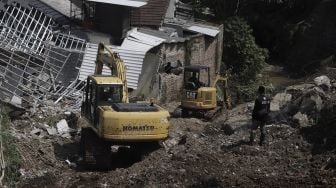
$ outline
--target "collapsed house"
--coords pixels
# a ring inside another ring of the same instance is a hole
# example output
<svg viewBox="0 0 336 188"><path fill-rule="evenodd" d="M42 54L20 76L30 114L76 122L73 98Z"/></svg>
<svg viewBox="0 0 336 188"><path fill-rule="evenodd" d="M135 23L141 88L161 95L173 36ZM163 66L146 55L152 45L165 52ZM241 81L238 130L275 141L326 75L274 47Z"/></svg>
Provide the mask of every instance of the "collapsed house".
<svg viewBox="0 0 336 188"><path fill-rule="evenodd" d="M23 102L32 105L43 104L47 100L57 103L62 100L69 99L67 104L74 109L79 109L81 101L81 93L87 76L94 73L99 41L108 45L119 54L126 64L128 85L131 92L131 96L144 99L155 98L163 103L178 99L182 86L182 80L181 70L183 66L196 64L209 66L211 71L211 77L214 78L220 67L222 50L222 26L211 26L207 23L202 23L180 19L176 17L178 9L174 1L168 0L129 0L125 1L107 0L89 0L77 1L61 0L69 3L70 8L63 4L61 8L52 4L50 0L16 0L1 3L1 12L0 73L0 99L4 101L22 105ZM64 15L64 6L71 11L68 15ZM109 74L109 70L105 66L102 74ZM82 26L70 24L79 21ZM72 10L74 6L76 11Z"/></svg>

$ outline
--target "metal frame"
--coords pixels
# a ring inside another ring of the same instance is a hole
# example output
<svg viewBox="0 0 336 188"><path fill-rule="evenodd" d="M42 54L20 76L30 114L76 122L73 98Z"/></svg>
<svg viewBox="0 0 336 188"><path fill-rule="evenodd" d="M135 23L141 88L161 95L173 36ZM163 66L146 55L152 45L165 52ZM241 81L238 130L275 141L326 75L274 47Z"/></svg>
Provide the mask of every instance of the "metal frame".
<svg viewBox="0 0 336 188"><path fill-rule="evenodd" d="M69 34L62 33L56 30L56 23L48 16L34 8L26 8L17 3L7 5L0 20L0 99L10 103L14 95L35 106L43 103L46 96L56 97L55 103L59 102L62 98L67 97L74 101L73 108L79 108L82 97L80 92L84 87L83 82L78 80L78 74L76 79L68 85L56 82L61 74L63 68L66 63L74 63L69 61L70 53L78 53L83 54L86 47L86 40L72 36Z"/></svg>

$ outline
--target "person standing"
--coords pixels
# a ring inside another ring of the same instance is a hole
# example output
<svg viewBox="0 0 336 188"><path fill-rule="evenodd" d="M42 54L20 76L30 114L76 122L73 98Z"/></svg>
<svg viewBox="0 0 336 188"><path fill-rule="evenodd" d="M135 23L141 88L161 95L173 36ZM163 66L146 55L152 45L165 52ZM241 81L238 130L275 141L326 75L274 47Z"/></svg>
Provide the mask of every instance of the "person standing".
<svg viewBox="0 0 336 188"><path fill-rule="evenodd" d="M253 144L255 140L255 133L259 126L260 129L260 140L259 145L262 145L265 139L265 125L268 118L268 115L270 111L270 98L266 96L265 90L265 86L259 86L258 91L258 96L255 101L254 108L252 114L252 123L250 131L250 144Z"/></svg>

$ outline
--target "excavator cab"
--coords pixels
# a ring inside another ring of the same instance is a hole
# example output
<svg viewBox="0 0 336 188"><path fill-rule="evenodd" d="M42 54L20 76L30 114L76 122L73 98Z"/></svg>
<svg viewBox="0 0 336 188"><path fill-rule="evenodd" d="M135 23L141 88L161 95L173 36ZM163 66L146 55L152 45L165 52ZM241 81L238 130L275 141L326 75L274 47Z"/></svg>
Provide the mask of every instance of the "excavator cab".
<svg viewBox="0 0 336 188"><path fill-rule="evenodd" d="M212 119L222 111L224 110L227 111L226 109L229 103L229 98L227 92L227 78L218 75L211 86L210 79L210 68L206 66L196 65L186 66L184 69L184 80L182 100L181 102L182 116L185 117L190 114L195 114L202 117L206 119ZM223 83L223 88L217 88L219 81ZM224 96L217 96L220 94Z"/></svg>
<svg viewBox="0 0 336 188"><path fill-rule="evenodd" d="M82 105L82 113L93 125L97 126L99 118L98 111L98 106L109 106L115 103L121 103L123 98L123 84L119 79L108 76L96 75L88 76L86 84L86 89L84 93Z"/></svg>
<svg viewBox="0 0 336 188"><path fill-rule="evenodd" d="M209 67L203 66L199 66L193 65L195 66L188 66L184 68L184 88L190 90L196 90L201 87L209 87L210 85L210 74Z"/></svg>
<svg viewBox="0 0 336 188"><path fill-rule="evenodd" d="M216 107L216 88L210 87L210 68L206 66L194 65L190 66L186 66L184 69L184 80L183 95L181 104L183 117L190 112L202 112L206 110L212 109Z"/></svg>

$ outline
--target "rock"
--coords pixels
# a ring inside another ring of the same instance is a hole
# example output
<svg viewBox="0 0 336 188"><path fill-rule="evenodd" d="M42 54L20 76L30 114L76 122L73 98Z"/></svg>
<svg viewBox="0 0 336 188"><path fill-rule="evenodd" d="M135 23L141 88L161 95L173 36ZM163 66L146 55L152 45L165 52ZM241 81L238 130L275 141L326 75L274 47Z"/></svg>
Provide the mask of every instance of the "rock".
<svg viewBox="0 0 336 188"><path fill-rule="evenodd" d="M292 97L292 95L287 93L280 93L276 94L273 98L271 102L270 109L272 111L278 111L290 101L291 101Z"/></svg>
<svg viewBox="0 0 336 188"><path fill-rule="evenodd" d="M187 135L186 137L186 135L182 135L182 136L175 137L167 140L163 142L163 144L165 148L167 151L171 148L175 146L181 144L185 144L186 142Z"/></svg>
<svg viewBox="0 0 336 188"><path fill-rule="evenodd" d="M318 86L323 88L324 89L330 89L331 87L330 79L326 76L324 75L317 77L314 79L314 83Z"/></svg>
<svg viewBox="0 0 336 188"><path fill-rule="evenodd" d="M314 84L300 84L298 85L288 86L285 91L287 92L285 93L291 93L291 91L303 91L307 89L315 87L314 86Z"/></svg>
<svg viewBox="0 0 336 188"><path fill-rule="evenodd" d="M41 134L42 130L38 128L34 128L30 133L32 135L37 135L37 136Z"/></svg>
<svg viewBox="0 0 336 188"><path fill-rule="evenodd" d="M323 101L319 95L314 95L316 96L311 96L310 99L315 102L316 109L317 111L321 111L321 110L323 107Z"/></svg>
<svg viewBox="0 0 336 188"><path fill-rule="evenodd" d="M46 129L49 135L56 135L57 133L57 131L55 127L50 127L52 128L48 128Z"/></svg>
<svg viewBox="0 0 336 188"><path fill-rule="evenodd" d="M68 138L70 138L71 137L69 133L70 133L70 129L66 120L64 119L62 119L62 120L58 122L56 126L57 128L58 133L63 137Z"/></svg>
<svg viewBox="0 0 336 188"><path fill-rule="evenodd" d="M305 114L301 114L303 113L299 112L293 116L293 121L300 127L307 127L311 126L310 122L307 115Z"/></svg>
<svg viewBox="0 0 336 188"><path fill-rule="evenodd" d="M300 107L300 111L310 116L315 115L319 112L320 112L324 105L323 99L326 99L326 95L325 95L324 91L317 87L314 87L314 88L307 91L301 98Z"/></svg>
<svg viewBox="0 0 336 188"><path fill-rule="evenodd" d="M312 88L316 85L313 84L302 84L298 85L290 86L286 88L286 92L287 94L291 94L292 96L292 100L297 98L302 95L305 90Z"/></svg>
<svg viewBox="0 0 336 188"><path fill-rule="evenodd" d="M276 102L274 102L272 101L270 105L270 111L273 112L280 111L280 104Z"/></svg>

